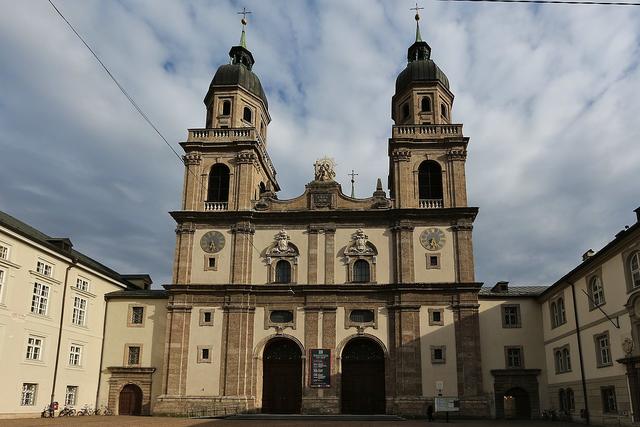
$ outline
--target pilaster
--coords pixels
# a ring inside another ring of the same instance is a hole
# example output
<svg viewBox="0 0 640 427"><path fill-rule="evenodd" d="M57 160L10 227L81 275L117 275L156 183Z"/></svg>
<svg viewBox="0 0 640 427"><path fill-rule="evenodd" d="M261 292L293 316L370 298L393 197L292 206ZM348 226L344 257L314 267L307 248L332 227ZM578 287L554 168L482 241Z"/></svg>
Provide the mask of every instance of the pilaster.
<svg viewBox="0 0 640 427"><path fill-rule="evenodd" d="M251 271L253 248L253 236L255 233L255 227L248 221L240 221L231 228L233 235L232 260L232 265L230 282L234 284L247 284L251 283Z"/></svg>
<svg viewBox="0 0 640 427"><path fill-rule="evenodd" d="M401 221L391 228L393 234L394 262L394 279L395 283L412 283L414 280L414 259L413 236L414 227L408 223Z"/></svg>
<svg viewBox="0 0 640 427"><path fill-rule="evenodd" d="M250 210L252 206L251 202L253 195L253 172L254 166L257 162L257 156L252 152L239 152L236 157L237 171L236 178L237 184L235 198L235 210Z"/></svg>
<svg viewBox="0 0 640 427"><path fill-rule="evenodd" d="M463 283L475 282L475 280L472 235L473 225L469 222L459 222L452 227L454 238L456 265L456 271L457 281Z"/></svg>
<svg viewBox="0 0 640 427"><path fill-rule="evenodd" d="M182 209L185 210L199 210L202 208L198 205L203 201L202 193L203 189L202 188L200 176L202 173L201 167L202 157L200 153L196 151L187 153L183 156L183 160L185 167L183 192Z"/></svg>
<svg viewBox="0 0 640 427"><path fill-rule="evenodd" d="M184 224L179 224L175 230L176 234L176 245L174 257L173 272L173 283L189 283L190 281L191 270L193 250L193 242L195 230L195 226L191 223L182 223Z"/></svg>
<svg viewBox="0 0 640 427"><path fill-rule="evenodd" d="M482 372L480 346L480 339L479 316L478 311L479 305L476 300L475 302L468 301L455 303L453 307L456 349L455 348L458 385L458 394L462 397L471 397L481 395L483 391L482 382Z"/></svg>
<svg viewBox="0 0 640 427"><path fill-rule="evenodd" d="M466 175L465 172L465 165L467 154L466 150L458 149L452 149L447 152L447 157L449 165L448 169L451 171L450 176L450 181L451 207L467 207Z"/></svg>
<svg viewBox="0 0 640 427"><path fill-rule="evenodd" d="M325 284L334 284L335 269L334 265L335 261L335 233L336 229L334 225L333 227L324 227L325 239Z"/></svg>
<svg viewBox="0 0 640 427"><path fill-rule="evenodd" d="M185 395L188 360L190 330L191 312L192 306L173 301L168 304L168 320L167 327L169 331L168 336L168 340L165 372L166 372L165 390L167 395Z"/></svg>
<svg viewBox="0 0 640 427"><path fill-rule="evenodd" d="M318 268L318 234L319 230L317 228L310 226L308 229L308 269L307 284L317 284Z"/></svg>
<svg viewBox="0 0 640 427"><path fill-rule="evenodd" d="M226 396L251 396L253 391L252 378L252 354L255 308L253 302L249 301L249 296L241 295L239 299L248 301L237 301L227 304L223 307L223 342L221 350L222 358L220 371L221 377L221 395Z"/></svg>
<svg viewBox="0 0 640 427"><path fill-rule="evenodd" d="M391 172L393 175L393 188L394 208L409 208L418 206L418 200L412 194L413 183L412 181L413 177L410 169L411 151L407 150L396 149L391 152Z"/></svg>

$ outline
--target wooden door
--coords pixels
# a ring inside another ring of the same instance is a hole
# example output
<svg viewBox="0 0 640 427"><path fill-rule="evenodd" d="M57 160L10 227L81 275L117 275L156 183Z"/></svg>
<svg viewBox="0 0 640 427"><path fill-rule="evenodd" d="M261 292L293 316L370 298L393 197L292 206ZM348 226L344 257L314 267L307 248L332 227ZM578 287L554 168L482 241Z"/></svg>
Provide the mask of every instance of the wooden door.
<svg viewBox="0 0 640 427"><path fill-rule="evenodd" d="M341 391L342 413L347 414L385 414L385 403L384 354L378 344L366 338L356 338L348 343L342 354L342 374L341 378L342 384Z"/></svg>
<svg viewBox="0 0 640 427"><path fill-rule="evenodd" d="M142 397L142 391L137 385L129 384L124 387L120 393L119 398L119 404L118 415L141 415Z"/></svg>
<svg viewBox="0 0 640 427"><path fill-rule="evenodd" d="M286 339L277 339L267 344L263 356L263 378L262 413L289 414L301 413L302 382L302 372L301 351L295 343Z"/></svg>

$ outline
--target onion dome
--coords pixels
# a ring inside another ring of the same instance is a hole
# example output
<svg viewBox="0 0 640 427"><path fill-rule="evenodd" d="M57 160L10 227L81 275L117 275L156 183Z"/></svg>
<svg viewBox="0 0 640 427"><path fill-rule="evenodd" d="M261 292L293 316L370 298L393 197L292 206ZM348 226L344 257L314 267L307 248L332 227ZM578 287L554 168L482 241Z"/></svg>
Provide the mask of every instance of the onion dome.
<svg viewBox="0 0 640 427"><path fill-rule="evenodd" d="M430 59L431 49L427 42L422 40L418 22L420 18L416 13L416 39L413 45L409 46L407 57L408 62L407 66L398 76L396 80L396 93L400 93L410 86L413 82L439 82L449 90L449 80L442 70Z"/></svg>

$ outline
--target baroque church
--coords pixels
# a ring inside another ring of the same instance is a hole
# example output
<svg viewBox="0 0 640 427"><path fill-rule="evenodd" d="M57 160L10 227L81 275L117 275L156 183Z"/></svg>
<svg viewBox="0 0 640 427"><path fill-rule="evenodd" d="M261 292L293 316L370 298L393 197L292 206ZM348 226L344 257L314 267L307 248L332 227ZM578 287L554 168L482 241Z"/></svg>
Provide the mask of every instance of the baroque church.
<svg viewBox="0 0 640 427"><path fill-rule="evenodd" d="M481 287L474 277L472 227L479 208L467 206L465 167L469 138L463 135L461 124L450 123L454 97L445 74L431 58L431 47L422 40L417 26L415 42L408 48L406 68L398 75L391 108L394 124L388 144L389 169L387 194L380 180L370 198L347 197L335 180L334 163L325 157L314 164L314 176L298 198L279 200L276 170L269 156L268 126L271 119L266 95L254 70L254 57L247 47L244 28L240 45L230 48L231 63L218 67L205 98L206 120L204 129L189 129L187 142L180 143L185 151L186 167L182 210L170 213L178 225L173 284L167 286L169 305L165 387L154 412L168 412L194 390L209 390L242 407L277 413L425 413L424 396L459 396L461 409L467 414L487 412L487 402L483 396L478 317L478 293ZM190 366L191 352L204 352L213 359L207 374ZM212 316L215 332L200 326L205 316Z"/></svg>
<svg viewBox="0 0 640 427"><path fill-rule="evenodd" d="M230 49L230 63L218 67L205 97L205 127L190 129L183 146L185 169L181 209L170 213L177 225L172 283L152 290L149 275L122 275L73 249L70 239L49 236L0 211L0 360L8 387L0 388L0 416L37 416L37 407L45 402L108 407L120 415L220 415L237 413L426 415L429 407L468 417L537 418L545 411L570 419L640 422L640 253L640 208L636 209L636 224L617 233L614 239L599 251L588 250L576 267L550 286L509 286L508 281L485 287L475 278L472 231L478 208L467 206L465 166L469 139L451 118L454 97L445 74L433 61L429 44L421 39L416 13L416 38L407 51L407 66L398 74L390 108L393 124L387 144L389 163L387 187L380 180L369 198L346 196L335 179L334 161L326 157L316 161L302 195L286 201L277 197L280 187L269 152L267 96L254 69L255 59L247 47L244 24L240 44Z"/></svg>

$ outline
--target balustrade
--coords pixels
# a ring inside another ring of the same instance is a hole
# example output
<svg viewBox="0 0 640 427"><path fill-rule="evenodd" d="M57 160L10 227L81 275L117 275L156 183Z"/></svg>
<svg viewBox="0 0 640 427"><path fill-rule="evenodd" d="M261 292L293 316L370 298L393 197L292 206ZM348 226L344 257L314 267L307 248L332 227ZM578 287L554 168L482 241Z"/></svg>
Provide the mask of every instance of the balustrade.
<svg viewBox="0 0 640 427"><path fill-rule="evenodd" d="M204 210L207 211L224 211L228 210L228 202L210 202L206 201L208 202L204 202Z"/></svg>
<svg viewBox="0 0 640 427"><path fill-rule="evenodd" d="M437 208L443 208L443 199L420 199L419 202L419 207L422 208L428 209Z"/></svg>
<svg viewBox="0 0 640 427"><path fill-rule="evenodd" d="M437 125L405 125L393 126L392 135L394 138L399 137L412 137L420 139L436 138L443 138L455 136L462 136L462 124L439 124Z"/></svg>

